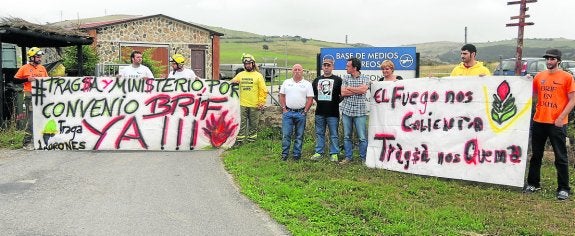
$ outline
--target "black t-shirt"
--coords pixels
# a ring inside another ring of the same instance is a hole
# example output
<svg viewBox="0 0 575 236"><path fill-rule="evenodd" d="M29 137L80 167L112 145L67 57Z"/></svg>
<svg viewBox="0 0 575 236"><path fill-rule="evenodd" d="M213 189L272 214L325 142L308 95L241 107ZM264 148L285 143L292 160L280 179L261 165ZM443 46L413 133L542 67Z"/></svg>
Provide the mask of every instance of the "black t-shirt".
<svg viewBox="0 0 575 236"><path fill-rule="evenodd" d="M403 78L401 76L397 75L396 78L398 80L403 80ZM384 81L384 79L386 78L383 77L379 78L378 82L379 81Z"/></svg>
<svg viewBox="0 0 575 236"><path fill-rule="evenodd" d="M314 99L317 104L315 114L324 116L333 117L339 117L339 108L342 80L339 76L333 75L325 78L323 75L313 80L312 84L314 95Z"/></svg>

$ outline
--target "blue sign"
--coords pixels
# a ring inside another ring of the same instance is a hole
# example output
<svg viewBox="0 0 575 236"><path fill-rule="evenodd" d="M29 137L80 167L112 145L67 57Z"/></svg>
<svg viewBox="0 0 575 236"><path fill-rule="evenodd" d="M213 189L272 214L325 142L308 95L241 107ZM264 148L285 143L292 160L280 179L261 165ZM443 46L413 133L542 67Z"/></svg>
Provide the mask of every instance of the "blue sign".
<svg viewBox="0 0 575 236"><path fill-rule="evenodd" d="M329 58L334 60L334 70L345 70L347 59L352 58L357 58L361 60L362 65L361 70L381 70L380 66L383 61L390 60L395 64L395 70L416 70L416 47L370 47L368 48L321 48L320 52L322 60L325 58Z"/></svg>

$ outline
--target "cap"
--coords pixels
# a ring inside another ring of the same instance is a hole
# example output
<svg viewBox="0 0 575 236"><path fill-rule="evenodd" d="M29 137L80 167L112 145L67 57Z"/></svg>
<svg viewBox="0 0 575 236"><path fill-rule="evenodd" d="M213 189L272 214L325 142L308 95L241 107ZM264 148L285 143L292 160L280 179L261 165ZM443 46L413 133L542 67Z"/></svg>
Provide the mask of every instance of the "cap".
<svg viewBox="0 0 575 236"><path fill-rule="evenodd" d="M543 57L544 58L552 57L560 59L562 55L561 51L557 49L549 49L549 51L548 49Z"/></svg>
<svg viewBox="0 0 575 236"><path fill-rule="evenodd" d="M328 64L333 65L333 60L331 59L323 59L323 61L324 65L326 62Z"/></svg>

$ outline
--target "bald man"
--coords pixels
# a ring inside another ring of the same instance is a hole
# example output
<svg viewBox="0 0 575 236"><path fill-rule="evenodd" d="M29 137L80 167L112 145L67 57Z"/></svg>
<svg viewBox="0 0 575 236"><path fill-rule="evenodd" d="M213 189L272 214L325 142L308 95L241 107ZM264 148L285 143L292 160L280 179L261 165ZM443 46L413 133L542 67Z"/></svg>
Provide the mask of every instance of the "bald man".
<svg viewBox="0 0 575 236"><path fill-rule="evenodd" d="M303 79L303 67L299 64L295 64L292 68L293 78L288 79L283 82L280 89L279 96L282 109L282 160L287 161L292 139L292 134L295 130L295 136L293 150L293 157L296 161L300 159L302 151L303 139L306 121L306 115L312 104L314 95L312 84L308 81Z"/></svg>

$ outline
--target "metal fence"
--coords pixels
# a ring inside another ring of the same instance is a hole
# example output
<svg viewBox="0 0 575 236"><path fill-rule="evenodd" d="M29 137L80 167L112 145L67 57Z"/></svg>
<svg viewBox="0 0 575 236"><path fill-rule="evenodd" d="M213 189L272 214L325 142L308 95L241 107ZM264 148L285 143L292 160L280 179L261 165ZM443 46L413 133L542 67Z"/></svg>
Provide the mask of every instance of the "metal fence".
<svg viewBox="0 0 575 236"><path fill-rule="evenodd" d="M130 64L119 64L107 63L103 63L101 64L97 64L96 67L95 72L95 76L107 76L111 77L115 76L119 74L120 69L124 68L122 67L130 66Z"/></svg>

